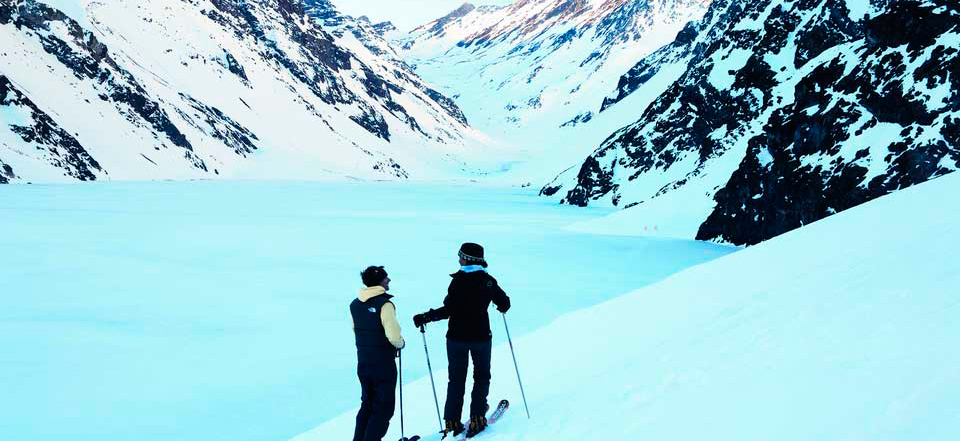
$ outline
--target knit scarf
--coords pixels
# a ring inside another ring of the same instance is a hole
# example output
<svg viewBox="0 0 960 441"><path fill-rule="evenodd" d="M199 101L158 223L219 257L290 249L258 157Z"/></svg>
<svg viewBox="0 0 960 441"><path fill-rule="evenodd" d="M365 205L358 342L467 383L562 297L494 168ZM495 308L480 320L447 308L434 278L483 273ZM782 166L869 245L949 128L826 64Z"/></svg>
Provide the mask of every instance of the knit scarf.
<svg viewBox="0 0 960 441"><path fill-rule="evenodd" d="M467 265L461 267L461 271L465 272L466 273L470 273L480 271L486 271L484 267L480 265Z"/></svg>

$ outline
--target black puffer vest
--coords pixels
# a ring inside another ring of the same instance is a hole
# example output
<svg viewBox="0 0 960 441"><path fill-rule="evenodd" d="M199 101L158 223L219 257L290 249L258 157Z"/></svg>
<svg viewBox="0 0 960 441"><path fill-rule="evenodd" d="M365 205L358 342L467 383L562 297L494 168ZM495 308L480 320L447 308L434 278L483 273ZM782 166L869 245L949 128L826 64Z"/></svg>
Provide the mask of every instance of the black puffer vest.
<svg viewBox="0 0 960 441"><path fill-rule="evenodd" d="M396 353L396 349L387 339L381 319L381 308L393 297L388 294L382 294L363 302L356 298L350 305L350 309L353 320L359 365L375 363L392 362Z"/></svg>

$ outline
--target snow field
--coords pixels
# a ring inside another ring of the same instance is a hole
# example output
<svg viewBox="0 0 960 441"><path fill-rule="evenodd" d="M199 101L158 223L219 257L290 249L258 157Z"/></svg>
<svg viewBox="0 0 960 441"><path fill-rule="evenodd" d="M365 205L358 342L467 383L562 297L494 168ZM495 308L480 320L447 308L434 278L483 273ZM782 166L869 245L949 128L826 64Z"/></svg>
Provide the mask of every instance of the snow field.
<svg viewBox="0 0 960 441"><path fill-rule="evenodd" d="M960 190L960 175L949 175L864 204L732 255L685 270L666 279L607 302L565 315L546 327L514 340L533 419L526 420L507 346L497 332L490 399L510 398L512 410L483 438L488 441L614 439L809 440L813 439L952 440L960 434L960 324L956 321L960 308L956 287L960 284L960 237L954 233L960 224L960 212L942 201L954 200ZM423 378L404 385L407 434L431 432L437 426L428 379ZM349 439L355 414L349 412L293 440ZM439 392L443 397L445 372L436 372ZM399 438L397 419L385 439ZM443 365L443 355L432 352L434 366Z"/></svg>
<svg viewBox="0 0 960 441"><path fill-rule="evenodd" d="M687 267L730 253L732 248L689 241L585 235L563 230L568 223L608 214L609 210L557 206L534 195L532 189L500 188L466 184L248 182L98 183L78 185L14 185L0 187L0 273L5 295L0 296L0 382L0 428L6 440L198 440L263 441L289 438L355 406L360 395L355 375L356 356L347 306L360 287L359 272L369 264L387 265L407 347L404 353L405 379L426 376L421 337L412 327L411 315L442 304L451 273L457 270L456 251L462 241L477 241L486 247L491 270L512 298L511 331L516 339L568 312L602 302L623 291L654 282ZM444 331L432 325L427 335L433 355L443 355ZM493 317L497 343L503 340L502 325ZM444 368L440 358L434 358L434 368ZM502 352L496 364L503 371Z"/></svg>

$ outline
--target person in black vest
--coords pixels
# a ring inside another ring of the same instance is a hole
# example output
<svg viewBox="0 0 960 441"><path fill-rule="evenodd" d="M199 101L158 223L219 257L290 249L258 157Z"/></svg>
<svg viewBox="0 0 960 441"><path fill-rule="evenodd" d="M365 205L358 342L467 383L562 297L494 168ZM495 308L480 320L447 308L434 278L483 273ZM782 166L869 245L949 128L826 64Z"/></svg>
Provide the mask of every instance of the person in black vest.
<svg viewBox="0 0 960 441"><path fill-rule="evenodd" d="M448 319L447 347L449 378L444 414L445 424L444 436L451 431L456 436L465 430L460 420L463 408L468 361L468 356L472 358L474 369L474 384L471 397L470 420L467 437L471 437L486 427L487 396L489 391L492 335L487 311L491 302L504 314L510 307L510 299L486 270L487 264L482 246L474 243L464 243L459 250L460 271L451 275L452 279L442 307L413 316L414 325L419 328L433 321Z"/></svg>
<svg viewBox="0 0 960 441"><path fill-rule="evenodd" d="M395 392L397 380L397 370L394 359L405 345L396 316L396 308L390 300L392 296L388 292L390 279L382 266L372 266L365 269L360 275L366 288L360 290L358 297L350 305L358 357L357 373L361 384L361 406L356 418L354 441L380 441L386 433L395 408Z"/></svg>

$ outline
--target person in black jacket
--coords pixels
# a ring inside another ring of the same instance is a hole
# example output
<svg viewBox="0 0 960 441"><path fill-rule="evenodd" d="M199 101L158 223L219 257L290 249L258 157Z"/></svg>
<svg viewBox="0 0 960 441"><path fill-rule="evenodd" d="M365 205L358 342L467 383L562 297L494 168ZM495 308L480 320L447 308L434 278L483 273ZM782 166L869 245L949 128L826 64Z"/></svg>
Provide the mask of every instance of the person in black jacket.
<svg viewBox="0 0 960 441"><path fill-rule="evenodd" d="M474 367L474 384L471 397L469 426L466 436L471 437L486 427L487 396L489 391L492 336L487 309L492 301L503 314L510 308L510 299L486 270L487 264L482 246L474 243L464 243L459 250L460 271L451 275L452 279L442 307L413 316L414 325L419 328L430 322L448 319L447 347L449 380L444 411L445 427L444 433L460 434L465 429L460 421L463 409L468 360L468 356L472 358Z"/></svg>
<svg viewBox="0 0 960 441"><path fill-rule="evenodd" d="M396 316L395 305L389 300L393 297L388 292L390 279L382 266L370 266L361 273L362 280L366 288L361 289L357 297L350 305L358 357L357 373L361 384L361 406L356 418L354 441L381 441L387 430L395 408L395 392L398 374L394 359L405 345Z"/></svg>

